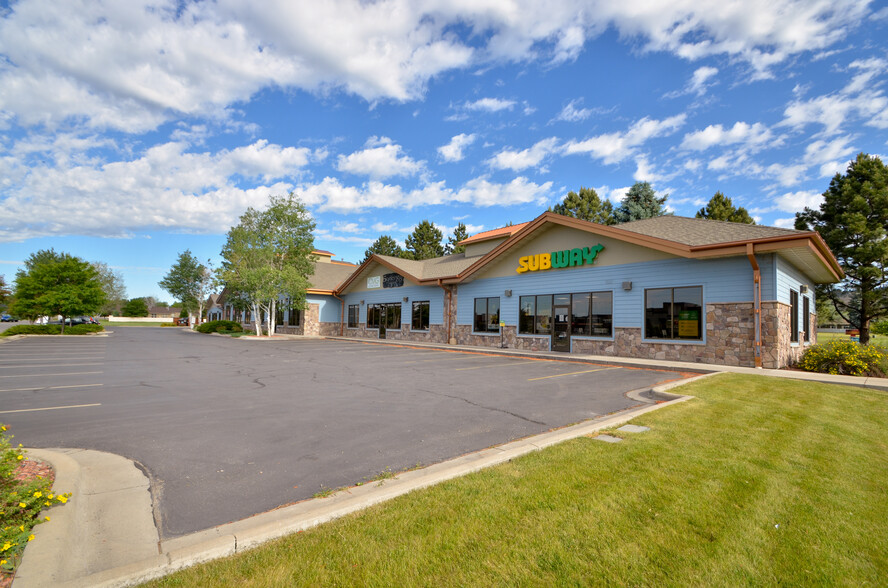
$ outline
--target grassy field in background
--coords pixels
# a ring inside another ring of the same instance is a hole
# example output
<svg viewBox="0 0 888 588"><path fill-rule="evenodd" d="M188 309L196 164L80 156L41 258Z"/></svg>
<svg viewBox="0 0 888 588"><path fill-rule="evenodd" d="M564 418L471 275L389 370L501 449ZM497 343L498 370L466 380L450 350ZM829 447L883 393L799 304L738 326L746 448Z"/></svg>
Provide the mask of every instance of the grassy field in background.
<svg viewBox="0 0 888 588"><path fill-rule="evenodd" d="M407 495L365 511L226 559L191 568L148 584L152 586L429 585L461 586L466 585L884 585L888 566L888 393L856 388L725 373L679 389L698 398L642 416L632 422L652 428L643 434L620 434L626 439L618 445L580 438L462 478Z"/></svg>
<svg viewBox="0 0 888 588"><path fill-rule="evenodd" d="M850 340L850 336L840 333L817 332L817 343L825 343L834 340ZM888 348L888 336L882 335L870 335L870 343L883 347Z"/></svg>
<svg viewBox="0 0 888 588"><path fill-rule="evenodd" d="M105 319L99 319L100 324L106 328L117 326L141 326L158 327L163 324L167 324L173 322L169 319L159 319L156 321L147 322L131 321L116 321L112 322Z"/></svg>

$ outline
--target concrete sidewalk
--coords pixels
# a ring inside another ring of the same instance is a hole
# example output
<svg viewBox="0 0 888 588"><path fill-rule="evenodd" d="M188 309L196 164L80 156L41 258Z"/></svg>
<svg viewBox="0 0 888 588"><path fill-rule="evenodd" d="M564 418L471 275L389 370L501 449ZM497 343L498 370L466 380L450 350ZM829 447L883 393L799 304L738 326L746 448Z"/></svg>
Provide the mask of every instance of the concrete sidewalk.
<svg viewBox="0 0 888 588"><path fill-rule="evenodd" d="M162 541L155 526L148 479L134 463L119 456L96 451L61 449L47 450L29 449L28 454L50 463L57 469L53 492L73 492L67 505L52 510L52 520L34 528L35 539L27 547L13 584L14 588L32 588L51 586L70 588L131 586L203 562L231 555L283 536L304 530L416 490L502 463L560 442L619 426L647 412L691 399L665 392L707 374L628 394L641 406L598 420L590 421L471 453L417 470L399 473L395 478L345 489L325 498L315 498L197 533Z"/></svg>

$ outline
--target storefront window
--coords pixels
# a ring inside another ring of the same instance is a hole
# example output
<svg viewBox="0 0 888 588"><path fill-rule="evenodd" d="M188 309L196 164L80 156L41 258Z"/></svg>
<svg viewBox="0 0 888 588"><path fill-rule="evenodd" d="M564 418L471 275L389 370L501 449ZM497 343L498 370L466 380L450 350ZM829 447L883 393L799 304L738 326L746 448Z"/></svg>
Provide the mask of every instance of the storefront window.
<svg viewBox="0 0 888 588"><path fill-rule="evenodd" d="M592 295L588 293L581 294L572 294L572 305L571 334L581 336L590 335L590 302Z"/></svg>
<svg viewBox="0 0 888 588"><path fill-rule="evenodd" d="M367 307L367 328L379 328L380 324L380 312L379 305L375 304L368 304Z"/></svg>
<svg viewBox="0 0 888 588"><path fill-rule="evenodd" d="M613 314L613 292L594 292L592 296L591 336L612 336L613 330L612 320Z"/></svg>
<svg viewBox="0 0 888 588"><path fill-rule="evenodd" d="M499 324L499 315L500 301L498 297L493 297L489 298L475 298L475 305L474 328L475 332L493 332L498 333L500 329Z"/></svg>
<svg viewBox="0 0 888 588"><path fill-rule="evenodd" d="M552 324L552 296L544 296L536 296L536 311L535 334L551 334Z"/></svg>
<svg viewBox="0 0 888 588"><path fill-rule="evenodd" d="M694 287L650 289L645 290L645 338L652 339L673 339L702 340L702 286Z"/></svg>
<svg viewBox="0 0 888 588"><path fill-rule="evenodd" d="M299 326L301 323L301 312L303 311L297 309L291 304L288 310L288 326Z"/></svg>
<svg viewBox="0 0 888 588"><path fill-rule="evenodd" d="M534 334L535 306L535 296L522 296L519 300L519 333L524 334Z"/></svg>
<svg viewBox="0 0 888 588"><path fill-rule="evenodd" d="M359 322L359 305L355 304L356 305L348 305L348 328L358 328Z"/></svg>
<svg viewBox="0 0 888 588"><path fill-rule="evenodd" d="M413 330L429 330L430 301L427 301L412 302L412 322L411 326Z"/></svg>

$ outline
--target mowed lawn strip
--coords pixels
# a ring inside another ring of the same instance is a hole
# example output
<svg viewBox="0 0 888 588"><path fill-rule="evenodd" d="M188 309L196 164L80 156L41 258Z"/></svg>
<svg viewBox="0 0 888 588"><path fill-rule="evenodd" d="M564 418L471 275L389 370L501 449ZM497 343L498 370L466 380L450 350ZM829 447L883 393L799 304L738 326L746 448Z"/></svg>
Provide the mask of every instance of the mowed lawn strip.
<svg viewBox="0 0 888 588"><path fill-rule="evenodd" d="M526 456L509 463L407 495L368 510L226 559L191 568L155 581L150 586L423 585L552 585L556 584L685 585L802 584L884 585L888 566L888 394L878 391L725 373L676 390L698 398L642 416L632 423L652 427L647 433L611 433L625 438L616 445L582 437Z"/></svg>

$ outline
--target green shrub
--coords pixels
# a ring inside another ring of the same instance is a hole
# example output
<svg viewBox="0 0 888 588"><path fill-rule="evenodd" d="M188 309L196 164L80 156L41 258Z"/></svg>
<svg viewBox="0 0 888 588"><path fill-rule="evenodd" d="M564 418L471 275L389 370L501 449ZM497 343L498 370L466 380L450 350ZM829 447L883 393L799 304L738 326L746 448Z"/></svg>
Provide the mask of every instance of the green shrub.
<svg viewBox="0 0 888 588"><path fill-rule="evenodd" d="M847 375L884 377L888 368L888 352L874 345L864 345L846 340L834 340L823 344L814 345L807 350L797 365L803 370L838 375Z"/></svg>
<svg viewBox="0 0 888 588"><path fill-rule="evenodd" d="M49 519L50 517L39 518L42 511L54 505L66 503L71 493L56 495L52 493L52 480L40 478L27 482L17 480L15 476L19 463L25 459L23 446L13 447L10 441L12 435L6 436L7 426L0 424L0 509L2 524L0 528L0 572L5 574L12 573L19 562L26 544L35 537L31 532L34 526Z"/></svg>
<svg viewBox="0 0 888 588"><path fill-rule="evenodd" d="M233 332L241 332L242 328L240 324L234 321L224 320L214 320L202 324L196 327L195 330L202 333L211 333L224 331L228 333Z"/></svg>
<svg viewBox="0 0 888 588"><path fill-rule="evenodd" d="M11 336L20 334L37 335L57 335L61 334L61 325L57 324L47 324L45 325L17 325L1 333L0 336ZM79 324L81 325L65 326L64 335L83 335L88 333L104 331L104 327L100 325L88 324Z"/></svg>

